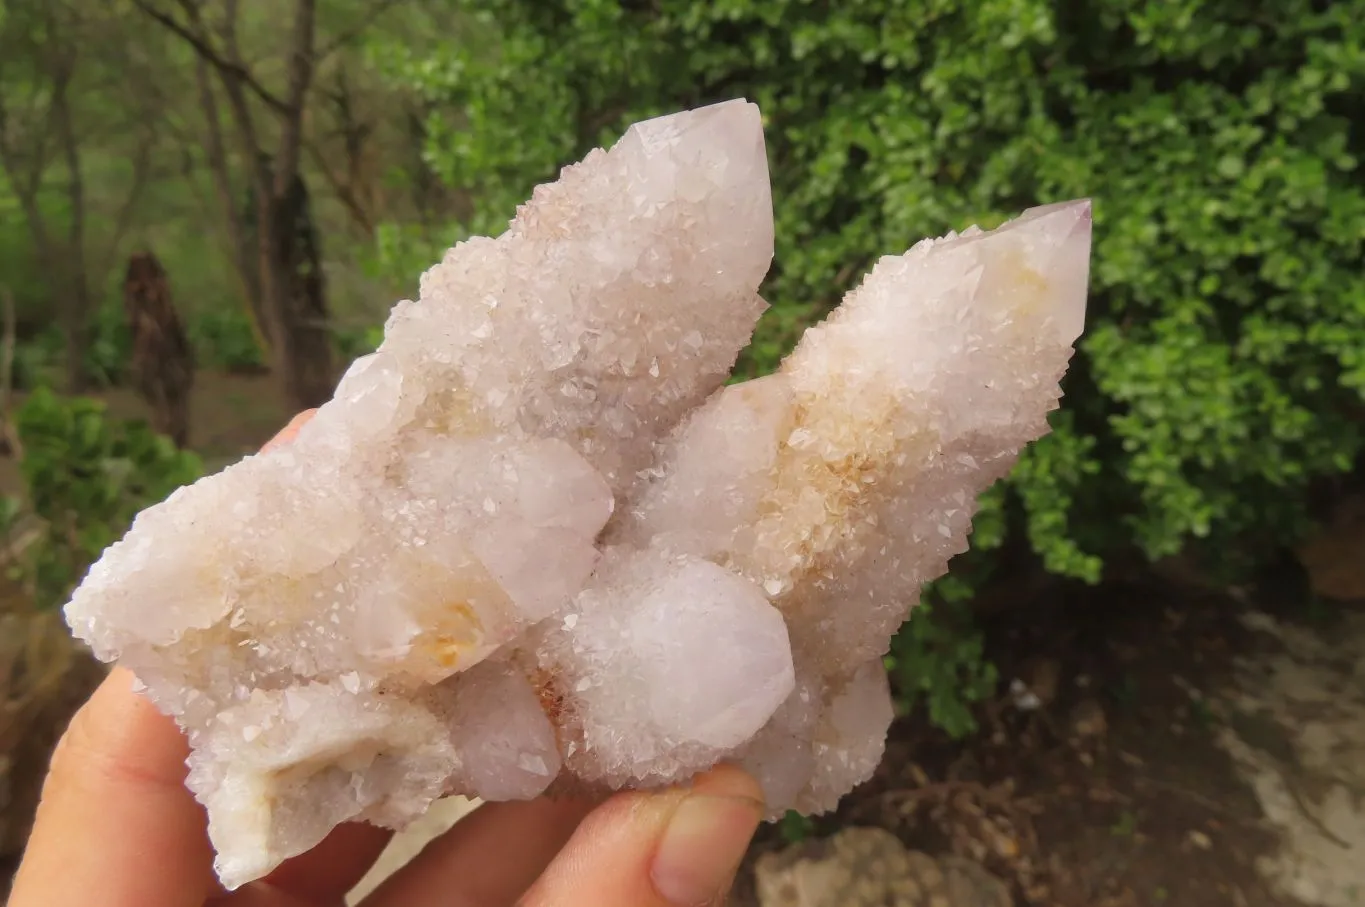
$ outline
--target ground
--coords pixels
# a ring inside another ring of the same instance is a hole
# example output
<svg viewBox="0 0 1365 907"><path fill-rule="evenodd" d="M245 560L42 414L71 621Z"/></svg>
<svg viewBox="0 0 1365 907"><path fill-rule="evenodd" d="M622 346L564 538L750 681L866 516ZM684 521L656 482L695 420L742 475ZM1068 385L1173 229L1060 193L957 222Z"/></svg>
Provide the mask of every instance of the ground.
<svg viewBox="0 0 1365 907"><path fill-rule="evenodd" d="M1315 594L1290 565L1255 588L1213 589L1154 575L1139 582L1093 589L1059 586L1031 592L990 619L989 654L1001 668L1001 691L980 710L982 731L964 742L952 742L913 714L897 721L878 775L848 798L837 814L817 821L810 833L821 836L851 825L885 827L916 851L972 858L1010 885L1016 903L1078 907L1291 907L1296 904L1347 907L1365 902L1365 595L1357 557L1365 549L1365 530L1342 526L1301 559L1338 600ZM291 414L267 377L203 374L195 390L193 442L213 467L255 449L285 423ZM755 904L753 866L761 855L787 846L781 828L767 827L756 842L736 890L736 905ZM448 813L396 841L381 874L454 818ZM30 800L42 766L36 762L23 771L9 770L12 802ZM137 399L118 390L108 395L111 410L121 416L141 413ZM0 492L13 493L18 478L11 461L0 461ZM0 650L0 707L10 671ZM4 752L0 752L0 813L5 802ZM65 703L48 717L58 724L71 708ZM71 684L88 685L91 676L73 671Z"/></svg>
<svg viewBox="0 0 1365 907"><path fill-rule="evenodd" d="M1365 901L1365 602L1328 602L1291 577L1248 589L1210 590L1153 578L1141 583L1084 590L1052 588L1046 601L1021 602L990 626L989 655L1000 665L1003 681L998 699L982 709L982 733L955 743L911 716L897 722L877 776L849 797L835 816L817 822L812 834L825 835L850 825L888 828L915 850L975 858L1011 886L1016 903L1076 907L1274 907L1298 904L1349 907ZM755 904L751 878L742 878L737 904ZM757 854L786 844L772 831L754 848ZM1365 534L1351 553L1365 552Z"/></svg>

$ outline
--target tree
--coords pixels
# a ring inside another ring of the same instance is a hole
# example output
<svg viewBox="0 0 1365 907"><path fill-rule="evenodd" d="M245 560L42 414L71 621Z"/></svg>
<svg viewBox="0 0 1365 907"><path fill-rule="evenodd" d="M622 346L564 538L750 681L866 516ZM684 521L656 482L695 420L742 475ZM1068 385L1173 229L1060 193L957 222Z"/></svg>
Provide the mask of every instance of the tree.
<svg viewBox="0 0 1365 907"><path fill-rule="evenodd" d="M234 222L232 233L245 289L252 292L259 334L270 350L273 368L290 400L303 409L321 404L332 390L331 350L327 332L325 297L317 280L303 281L296 275L312 265L299 258L303 245L293 241L298 203L307 101L317 65L333 48L316 46L316 0L294 0L282 94L268 88L244 59L238 37L239 7L237 0L223 0L217 23L210 25L208 3L178 0L178 14L157 6L150 0L132 0L143 13L187 43L200 59L200 89L209 126L209 153L221 199L228 210L233 196L226 148L208 69L214 72L224 94L252 200L254 242L248 242L246 230ZM258 110L261 105L276 124L273 146ZM294 290L305 285L310 289L302 298Z"/></svg>
<svg viewBox="0 0 1365 907"><path fill-rule="evenodd" d="M96 291L113 265L145 183L156 133L150 124L156 120L142 102L129 107L130 121L110 116L106 109L88 101L118 79L119 60L111 60L96 35L106 37L112 30L113 14L63 0L10 0L0 13L0 141L0 167L22 211L62 327L66 351L66 385L75 392L87 385L86 354L89 343L88 326ZM134 146L124 151L131 168L124 197L111 228L93 245L89 234L89 204L83 148L91 136L111 133L131 137ZM58 162L62 176L59 189L55 189L54 161Z"/></svg>
<svg viewBox="0 0 1365 907"><path fill-rule="evenodd" d="M187 447L190 427L190 396L194 375L193 353L173 301L166 273L156 256L148 251L130 256L124 282L124 305L132 339L131 371L135 386L152 409L152 425L155 430L171 439L180 448Z"/></svg>

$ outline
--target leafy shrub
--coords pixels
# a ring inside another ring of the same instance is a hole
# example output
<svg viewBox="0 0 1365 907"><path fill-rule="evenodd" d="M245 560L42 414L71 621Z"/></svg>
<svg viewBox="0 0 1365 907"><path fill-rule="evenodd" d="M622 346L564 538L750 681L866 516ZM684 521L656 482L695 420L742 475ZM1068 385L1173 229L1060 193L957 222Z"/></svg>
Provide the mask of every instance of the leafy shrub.
<svg viewBox="0 0 1365 907"><path fill-rule="evenodd" d="M338 353L344 360L352 360L375 351L383 339L383 325L371 325L370 326L350 328L333 327L333 340Z"/></svg>
<svg viewBox="0 0 1365 907"><path fill-rule="evenodd" d="M384 224L377 229L375 241L368 254L361 259L366 274L374 278L392 278L402 286L402 293L416 293L420 275L439 261L450 246L468 235L468 231L457 225L434 233L419 225L403 224Z"/></svg>
<svg viewBox="0 0 1365 907"><path fill-rule="evenodd" d="M131 356L131 334L121 299L113 299L95 308L89 324L89 343L85 358L87 375L98 385L107 386L119 384L124 378Z"/></svg>
<svg viewBox="0 0 1365 907"><path fill-rule="evenodd" d="M826 313L820 306L809 303L802 304L772 305L762 316L749 346L741 354L733 372L732 382L747 380L773 372L794 346L806 329L818 321Z"/></svg>
<svg viewBox="0 0 1365 907"><path fill-rule="evenodd" d="M1051 435L1031 447L989 504L1002 529L973 537L978 552L1020 533L1054 573L1097 582L1106 560L1129 552L1156 558L1189 548L1229 567L1265 546L1292 541L1306 528L1309 482L1348 470L1361 457L1365 386L1365 199L1359 110L1365 110L1365 0L931 0L833 4L788 0L609 2L605 0L463 0L472 39L394 69L452 116L429 129L432 168L482 202L469 230L496 229L535 183L642 116L739 95L759 102L767 119L779 252L765 292L777 304L744 362L750 374L772 366L803 320L818 316L875 257L952 228L996 225L1031 204L1081 196L1095 198L1095 249L1089 322ZM897 671L922 674L933 690L979 668L979 651L948 644L918 619L896 644Z"/></svg>
<svg viewBox="0 0 1365 907"><path fill-rule="evenodd" d="M30 389L42 386L49 386L60 379L60 366L64 350L63 337L54 323L29 337L17 341L15 346L12 375L13 385L15 389Z"/></svg>
<svg viewBox="0 0 1365 907"><path fill-rule="evenodd" d="M114 299L95 308L87 326L89 333L85 359L85 373L96 386L106 387L119 384L125 377L131 354L131 338L121 302ZM59 384L64 378L61 366L66 354L65 342L59 324L49 322L41 330L16 342L12 374L13 386L19 390Z"/></svg>
<svg viewBox="0 0 1365 907"><path fill-rule="evenodd" d="M250 318L240 308L229 306L218 306L201 313L190 320L189 329L190 338L195 350L197 360L205 366L232 372L257 372L266 366L264 354L256 338Z"/></svg>
<svg viewBox="0 0 1365 907"><path fill-rule="evenodd" d="M177 449L169 439L156 434L143 422L108 418L102 403L88 398L60 396L42 387L31 394L16 414L15 422L23 448L21 467L29 509L42 521L41 537L27 548L24 567L40 604L56 604L62 601L90 563L125 531L138 511L198 477L202 466L195 455ZM12 525L17 514L12 502L0 516Z"/></svg>

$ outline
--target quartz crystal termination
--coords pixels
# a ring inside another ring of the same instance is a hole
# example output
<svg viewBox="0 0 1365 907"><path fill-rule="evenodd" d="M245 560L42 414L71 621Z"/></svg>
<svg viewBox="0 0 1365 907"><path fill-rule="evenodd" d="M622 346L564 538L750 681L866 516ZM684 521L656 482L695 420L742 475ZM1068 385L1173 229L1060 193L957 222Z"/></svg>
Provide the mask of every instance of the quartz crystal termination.
<svg viewBox="0 0 1365 907"><path fill-rule="evenodd" d="M919 592L965 546L975 499L1046 426L1083 319L1089 252L1089 203L1038 208L991 234L973 229L886 259L771 377L718 390L764 306L755 293L772 257L771 205L760 121L753 105L733 102L644 123L536 192L504 236L457 245L423 280L420 302L397 305L378 353L359 361L294 444L244 461L148 510L95 567L66 610L73 628L104 658L124 662L191 737L190 787L207 807L220 878L230 888L260 876L350 818L401 827L444 793L513 800L576 787L627 788L681 781L723 759L739 761L759 776L773 810L825 811L876 767L892 712L880 656Z"/></svg>
<svg viewBox="0 0 1365 907"><path fill-rule="evenodd" d="M746 579L780 611L790 632L796 687L758 733L746 733L734 755L762 781L773 818L792 808L808 814L828 811L852 787L869 777L881 757L893 710L880 660L924 583L945 573L950 557L965 550L978 494L1007 473L1026 444L1044 434L1085 315L1091 231L1090 203L1084 200L1036 208L989 234L977 228L920 243L901 257L885 257L824 323L810 329L776 374L723 389L689 417L662 447L655 465L607 532L608 559L699 560ZM674 655L680 675L688 662L708 664L690 694L720 696L706 684L732 679L712 666L704 639L691 651ZM666 756L648 764L672 781L688 773ZM612 581L601 569L589 585Z"/></svg>

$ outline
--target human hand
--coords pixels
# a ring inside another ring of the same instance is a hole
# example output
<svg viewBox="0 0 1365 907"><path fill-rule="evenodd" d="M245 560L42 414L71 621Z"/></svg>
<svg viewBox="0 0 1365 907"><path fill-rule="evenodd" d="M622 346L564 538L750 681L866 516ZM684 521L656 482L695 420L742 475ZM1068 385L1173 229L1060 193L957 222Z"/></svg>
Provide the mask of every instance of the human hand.
<svg viewBox="0 0 1365 907"><path fill-rule="evenodd" d="M134 691L132 674L117 667L77 714L56 748L29 844L17 874L8 907L194 907L336 907L367 872L389 840L390 832L363 824L342 825L312 851L286 862L264 879L226 894L214 878L206 815L184 785L188 747L176 724ZM705 907L721 903L763 812L759 785L738 769L721 766L684 788L617 794L599 805L570 799L490 804L479 807L366 897L362 907ZM291 440L311 414L298 416L268 447Z"/></svg>

